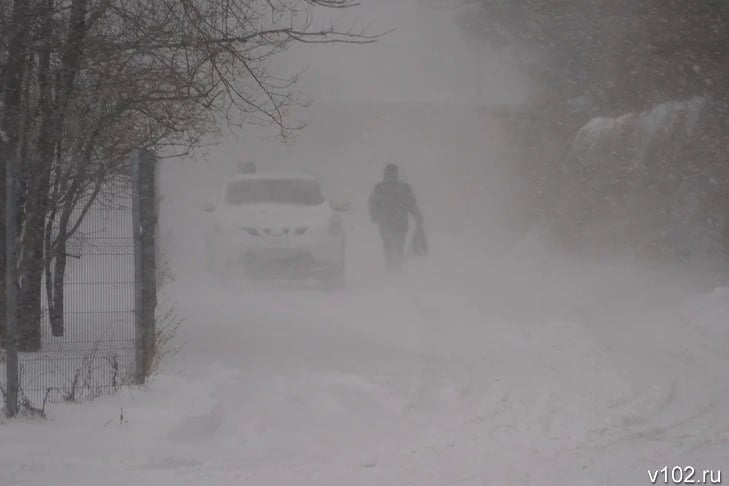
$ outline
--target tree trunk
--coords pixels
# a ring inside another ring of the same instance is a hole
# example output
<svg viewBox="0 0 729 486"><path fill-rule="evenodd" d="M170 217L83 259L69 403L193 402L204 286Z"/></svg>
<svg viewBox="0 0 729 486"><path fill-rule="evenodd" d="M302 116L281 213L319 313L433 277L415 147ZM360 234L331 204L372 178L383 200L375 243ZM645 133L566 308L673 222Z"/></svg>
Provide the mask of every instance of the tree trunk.
<svg viewBox="0 0 729 486"><path fill-rule="evenodd" d="M3 132L5 139L0 146L0 158L4 162L0 177L0 186L3 197L3 207L5 198L7 182L7 164L18 164L18 146L20 135L21 106L22 102L22 91L29 34L31 29L28 8L28 0L14 0L10 25L11 29L4 75L3 98L3 112L0 121L0 128ZM5 278L9 264L14 266L15 262L6 260L6 240L5 223L1 225L2 233L2 271ZM0 288L2 292L2 320L4 329L6 302L6 279L3 278ZM5 215L3 210L3 221Z"/></svg>
<svg viewBox="0 0 729 486"><path fill-rule="evenodd" d="M49 309L49 320L53 337L59 337L64 335L64 281L67 257L67 242L69 235L69 224L72 212L76 204L76 198L69 197L64 201L55 241L49 231L46 236L47 240L47 245L46 276L47 298Z"/></svg>
<svg viewBox="0 0 729 486"><path fill-rule="evenodd" d="M40 349L41 302L42 280L47 255L43 252L49 204L50 179L57 143L61 136L66 109L70 100L76 74L78 72L86 27L85 21L87 0L74 0L72 4L67 37L63 46L60 67L55 87L55 99L52 95L52 79L50 73L51 34L54 0L47 0L46 12L47 16L44 20L44 35L40 36L46 42L41 49L38 82L40 94L39 111L41 121L36 143L36 156L31 164L28 183L30 197L26 200L24 226L21 239L22 256L20 261L21 285L19 299L20 306L19 327L23 350L31 351Z"/></svg>
<svg viewBox="0 0 729 486"><path fill-rule="evenodd" d="M38 352L41 347L41 288L43 265L43 231L38 231L39 219L41 228L43 228L43 213L39 214L37 204L32 204L31 214L26 214L26 219L23 238L21 239L22 255L20 262L19 274L20 285L18 291L18 318L19 350L26 352Z"/></svg>
<svg viewBox="0 0 729 486"><path fill-rule="evenodd" d="M50 175L56 138L59 134L54 133L56 112L52 91L51 56L51 44L53 0L48 0L44 12L43 26L41 32L42 45L39 53L38 86L40 96L38 110L40 126L35 145L35 154L31 157L27 166L26 178L27 194L24 206L23 228L20 239L19 279L20 285L18 296L19 309L18 324L20 349L24 351L39 351L41 346L41 303L42 279L45 259L44 248L45 231L50 185Z"/></svg>
<svg viewBox="0 0 729 486"><path fill-rule="evenodd" d="M6 319L6 299L5 295L6 283L5 274L6 276L6 248L5 241L6 237L5 228L5 214L6 174L6 164L0 164L0 277L0 349L5 349L6 327L5 323ZM5 148L5 144L1 136L0 138L0 155L6 155Z"/></svg>

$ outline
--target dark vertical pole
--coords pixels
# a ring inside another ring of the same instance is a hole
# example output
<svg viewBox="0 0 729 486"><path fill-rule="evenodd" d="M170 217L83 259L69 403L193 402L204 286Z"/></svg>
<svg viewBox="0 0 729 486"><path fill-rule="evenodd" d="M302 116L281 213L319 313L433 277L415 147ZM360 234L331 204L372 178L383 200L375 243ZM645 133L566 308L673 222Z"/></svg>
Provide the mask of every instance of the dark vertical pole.
<svg viewBox="0 0 729 486"><path fill-rule="evenodd" d="M5 297L6 367L6 415L11 418L17 413L18 403L19 377L18 357L17 296L17 281L16 236L17 232L16 197L16 157L9 157L6 161L5 216L5 237L6 261L5 276L6 280L5 287Z"/></svg>
<svg viewBox="0 0 729 486"><path fill-rule="evenodd" d="M16 240L17 230L16 195L19 131L22 108L22 88L26 55L30 43L28 39L30 30L29 2L25 0L14 0L10 22L6 25L10 28L2 91L3 114L0 118L0 129L5 133L0 133L5 139L0 145L0 155L6 168L4 185L5 191L5 253L6 257L5 266L6 298L5 315L6 349L7 353L6 364L6 400L5 409L7 416L12 417L17 413L19 384L18 364L17 279Z"/></svg>
<svg viewBox="0 0 729 486"><path fill-rule="evenodd" d="M144 384L146 375L145 368L144 335L144 330L142 314L142 273L143 265L141 241L140 202L140 154L138 150L131 155L131 187L132 209L132 225L134 272L134 305L135 327L135 384Z"/></svg>
<svg viewBox="0 0 729 486"><path fill-rule="evenodd" d="M157 159L151 152L135 151L132 163L132 199L135 277L135 335L136 383L143 384L149 371L155 350L155 316L157 300L156 243L157 209Z"/></svg>
<svg viewBox="0 0 729 486"><path fill-rule="evenodd" d="M144 151L140 152L139 180L139 215L141 232L140 236L142 261L141 290L142 318L144 331L143 338L145 361L145 375L149 374L151 364L155 354L156 324L155 318L157 301L156 237L157 229L157 159L151 152Z"/></svg>
<svg viewBox="0 0 729 486"><path fill-rule="evenodd" d="M155 257L156 289L160 289L161 283L162 260L161 253L161 237L159 229L159 217L161 194L160 188L159 163L155 158L154 163L154 198L155 230L154 237Z"/></svg>

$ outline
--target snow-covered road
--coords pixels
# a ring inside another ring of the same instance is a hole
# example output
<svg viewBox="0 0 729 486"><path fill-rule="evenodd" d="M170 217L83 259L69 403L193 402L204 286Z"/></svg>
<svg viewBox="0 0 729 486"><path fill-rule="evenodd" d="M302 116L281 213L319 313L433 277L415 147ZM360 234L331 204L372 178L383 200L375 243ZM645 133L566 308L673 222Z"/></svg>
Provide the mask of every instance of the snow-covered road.
<svg viewBox="0 0 729 486"><path fill-rule="evenodd" d="M547 265L520 283L519 263L503 261L446 269L423 265L397 281L363 283L339 295L314 291L222 288L210 302L226 316L194 338L195 345L215 350L224 366L236 369L237 377L221 389L220 427L236 438L247 437L243 444L232 439L230 464L249 463L248 472L267 485L275 478L286 484L358 484L572 484L642 484L649 469L665 464L727 467L729 389L725 381L727 335L694 306L672 303L679 289L646 292L644 285L657 285L657 274L636 283L633 270L584 268L579 288L570 288L563 270ZM490 286L471 286L473 273L484 270L513 276ZM193 319L204 322L205 312L189 312Z"/></svg>
<svg viewBox="0 0 729 486"><path fill-rule="evenodd" d="M599 267L553 260L463 258L469 250L462 248L460 259L413 264L406 275L387 279L376 264L355 272L348 290L329 294L304 283L247 284L205 277L178 280L165 291L186 321L179 338L185 346L147 390L131 391L93 403L52 408L51 423L14 422L4 425L0 469L3 485L98 485L101 478L107 485L321 485L646 484L648 470L672 464L717 469L729 467L729 388L725 379L729 357L724 317L729 309L729 291L722 289L701 297L687 298L684 286L670 286L661 275L619 266ZM472 285L485 272L504 276Z"/></svg>

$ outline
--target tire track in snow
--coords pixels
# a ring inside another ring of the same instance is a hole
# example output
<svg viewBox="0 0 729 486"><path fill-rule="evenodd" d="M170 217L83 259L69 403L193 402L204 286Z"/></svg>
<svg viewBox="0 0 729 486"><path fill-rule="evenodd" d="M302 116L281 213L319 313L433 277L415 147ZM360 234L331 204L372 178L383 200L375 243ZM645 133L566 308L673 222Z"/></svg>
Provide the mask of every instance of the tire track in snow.
<svg viewBox="0 0 729 486"><path fill-rule="evenodd" d="M290 363L277 369L289 381L289 366L302 366L302 371L312 376L330 367L381 382L404 406L391 417L378 416L374 419L383 430L375 447L354 439L331 459L323 448L316 473L305 460L287 463L292 473L311 474L312 485L318 477L336 476L361 478L361 484L376 484L365 478L390 478L409 470L418 485L475 484L487 477L507 478L522 484L540 484L538 474L524 473L519 463L549 464L549 472L569 478L581 477L575 466L590 471L609 471L619 457L634 465L670 451L659 444L684 439L684 451L708 443L706 424L720 404L694 403L686 410L683 396L705 390L708 381L665 380L660 370L707 366L692 354L673 353L674 363L663 355L664 347L641 349L638 343L611 340L619 331L610 326L615 314L599 319L590 314L576 315L576 322L510 322L489 318L488 311L472 304L472 300L425 285L403 286L396 282L378 290L364 286L335 295L313 292L231 289L224 305L259 305L255 315L264 321L240 329L240 338L251 332L264 334L277 353L323 338L316 352L290 357ZM315 387L299 390L310 399L336 399L338 385L323 380ZM634 451L637 443L647 450L624 458L621 451ZM631 396L650 379L655 380L653 388ZM371 411L379 407L360 397L356 401ZM722 444L722 434L712 436L712 443ZM602 325L607 335L593 332ZM249 292L242 302L236 293ZM484 450L495 455L484 461ZM275 307L284 300L288 309ZM379 391L363 388L364 395ZM350 394L342 389L345 404ZM694 428L694 438L685 435ZM264 359L276 360L276 354Z"/></svg>
<svg viewBox="0 0 729 486"><path fill-rule="evenodd" d="M591 469L605 471L607 475L604 484L621 483L619 470L645 473L646 464L685 463L688 452L707 443L707 437L714 435L716 424L722 421L718 405L727 399L726 390L722 391L715 384L722 381L715 371L722 368L721 360L712 353L710 360L704 352L698 360L695 353L702 348L702 339L685 326L685 322L669 312L634 311L596 314L583 313L582 320L605 350L602 354L605 365L612 367L623 377L634 394L609 410L611 420L608 426L595 430L591 441L581 445L573 451L573 456L592 461Z"/></svg>

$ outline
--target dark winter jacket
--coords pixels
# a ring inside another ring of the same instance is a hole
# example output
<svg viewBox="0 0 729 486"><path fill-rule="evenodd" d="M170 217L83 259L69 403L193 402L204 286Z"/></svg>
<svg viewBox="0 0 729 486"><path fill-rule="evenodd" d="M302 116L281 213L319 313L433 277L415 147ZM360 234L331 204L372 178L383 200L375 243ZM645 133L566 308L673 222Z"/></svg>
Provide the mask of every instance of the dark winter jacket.
<svg viewBox="0 0 729 486"><path fill-rule="evenodd" d="M384 232L407 232L409 220L408 215L412 215L418 223L422 222L422 217L418 207L414 193L410 185L397 179L385 179L374 187L369 200L369 212L372 220L379 225Z"/></svg>

